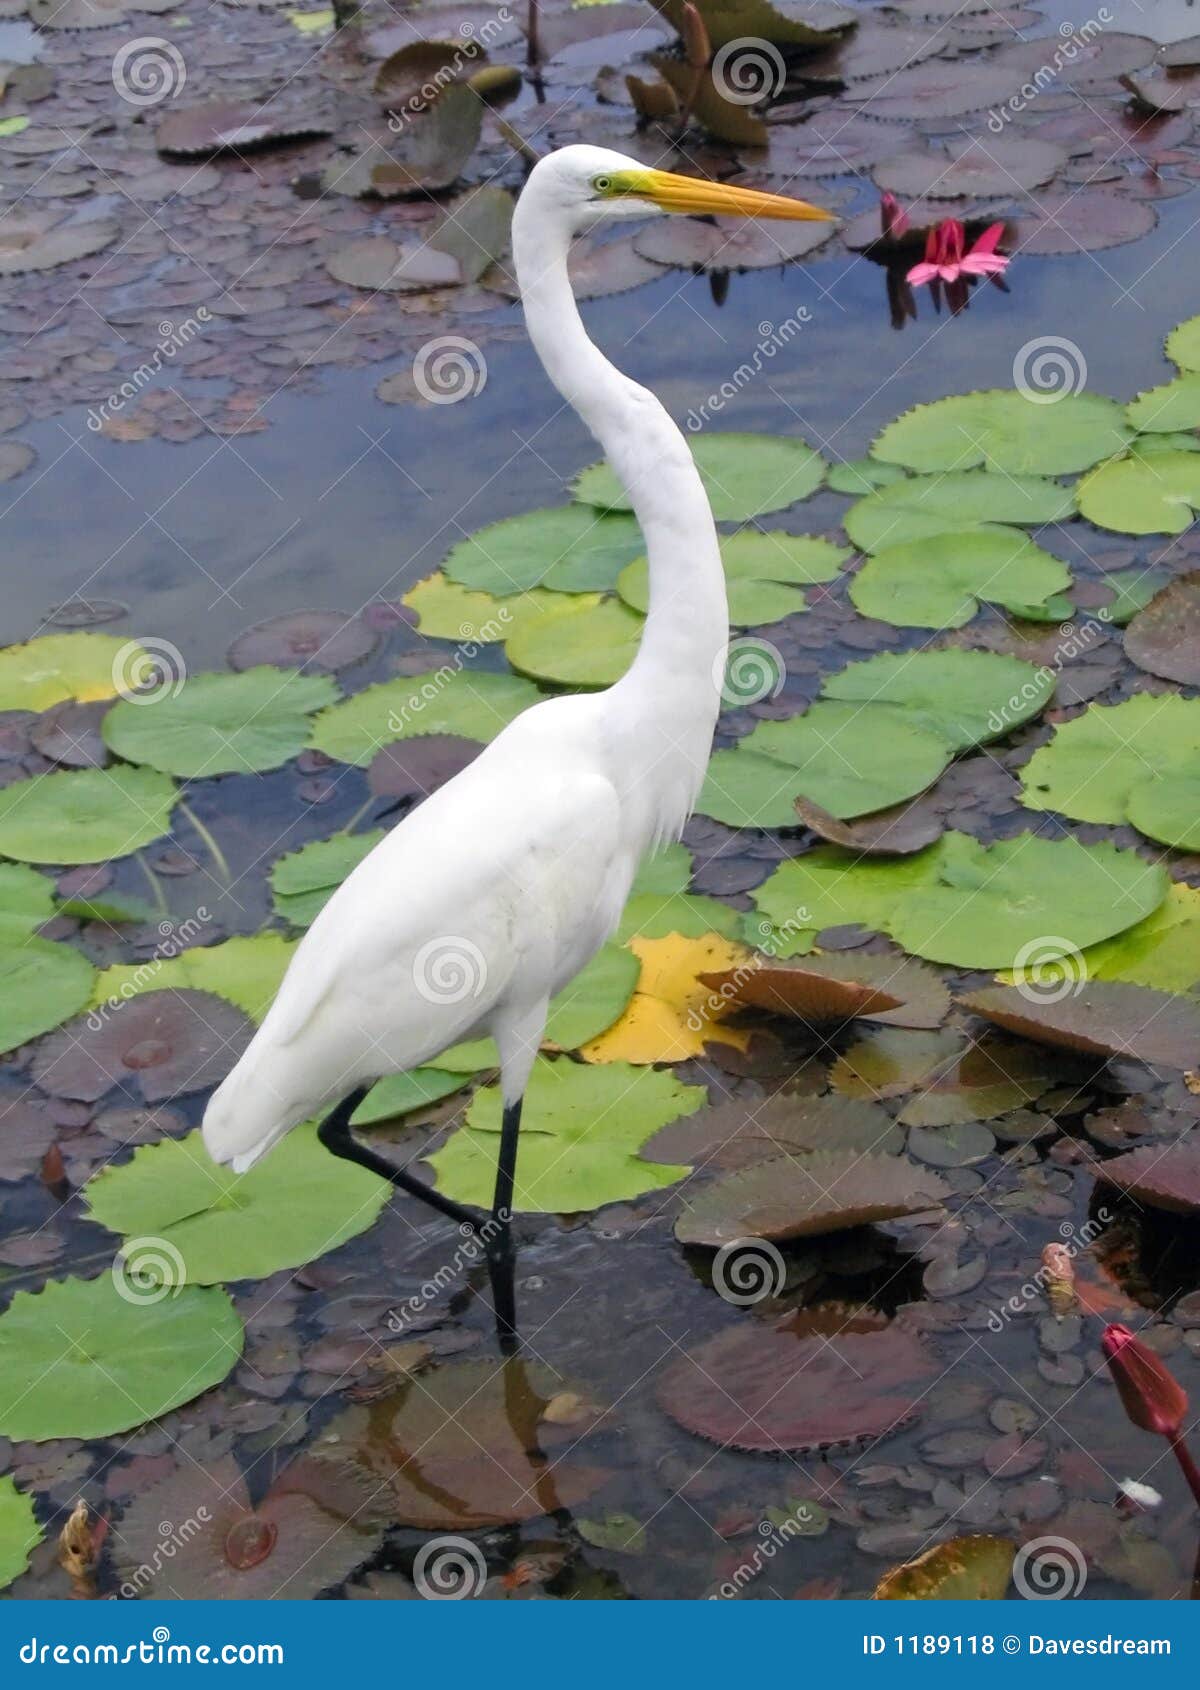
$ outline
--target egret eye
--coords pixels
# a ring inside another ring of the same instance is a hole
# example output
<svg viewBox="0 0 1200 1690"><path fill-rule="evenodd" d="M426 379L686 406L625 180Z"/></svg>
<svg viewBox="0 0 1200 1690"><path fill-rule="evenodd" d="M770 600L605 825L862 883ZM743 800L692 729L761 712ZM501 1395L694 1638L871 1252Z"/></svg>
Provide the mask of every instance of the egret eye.
<svg viewBox="0 0 1200 1690"><path fill-rule="evenodd" d="M610 192L613 187L613 180L610 176L604 175L600 175L593 179L593 187L596 192L600 194L605 194Z"/></svg>

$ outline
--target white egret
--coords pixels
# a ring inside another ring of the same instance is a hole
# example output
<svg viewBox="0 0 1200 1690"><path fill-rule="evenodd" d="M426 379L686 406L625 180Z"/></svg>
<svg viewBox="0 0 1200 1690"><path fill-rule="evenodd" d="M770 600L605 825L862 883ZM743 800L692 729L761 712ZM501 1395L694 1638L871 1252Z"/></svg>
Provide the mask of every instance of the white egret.
<svg viewBox="0 0 1200 1690"><path fill-rule="evenodd" d="M606 149L570 145L536 164L512 220L514 261L530 338L552 382L594 434L631 499L649 558L650 605L639 651L625 677L604 692L550 699L525 711L468 766L391 831L335 892L300 943L273 1005L244 1055L213 1097L203 1119L203 1139L214 1161L248 1169L297 1123L331 1109L321 1128L322 1142L460 1220L476 1221L468 1211L356 1142L348 1124L368 1086L383 1076L417 1067L464 1038L491 1034L499 1049L503 1109L493 1214L505 1230L512 1208L522 1096L545 1029L548 1003L614 933L642 856L681 833L704 778L719 708L728 630L724 575L710 505L685 439L654 395L622 375L587 338L567 276L571 238L600 223L666 211L817 220L830 215L806 203L658 171Z"/></svg>

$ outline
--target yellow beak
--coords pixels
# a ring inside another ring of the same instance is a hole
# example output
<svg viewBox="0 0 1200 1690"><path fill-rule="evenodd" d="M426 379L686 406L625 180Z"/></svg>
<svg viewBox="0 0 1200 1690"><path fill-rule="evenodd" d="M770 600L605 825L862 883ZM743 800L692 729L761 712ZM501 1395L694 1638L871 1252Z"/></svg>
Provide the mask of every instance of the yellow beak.
<svg viewBox="0 0 1200 1690"><path fill-rule="evenodd" d="M664 211L696 215L707 214L790 220L836 221L832 213L807 202L740 187L689 178L665 171L648 170L638 173L636 192L649 199Z"/></svg>

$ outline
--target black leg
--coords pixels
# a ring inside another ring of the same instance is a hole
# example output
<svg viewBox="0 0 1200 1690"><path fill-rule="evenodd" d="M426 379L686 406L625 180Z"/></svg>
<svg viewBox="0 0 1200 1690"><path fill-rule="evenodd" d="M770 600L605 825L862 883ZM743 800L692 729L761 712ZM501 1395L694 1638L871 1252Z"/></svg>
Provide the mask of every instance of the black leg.
<svg viewBox="0 0 1200 1690"><path fill-rule="evenodd" d="M477 1213L439 1193L404 1169L396 1168L384 1158L359 1143L350 1131L351 1118L367 1094L369 1087L361 1086L344 1099L324 1119L318 1130L318 1139L334 1155L360 1165L432 1207L449 1218L476 1231L480 1230L481 1218Z"/></svg>
<svg viewBox="0 0 1200 1690"><path fill-rule="evenodd" d="M505 1105L503 1110L498 1163L492 1210L493 1218L507 1228L511 1219L517 1154L523 1100L519 1099L515 1103Z"/></svg>

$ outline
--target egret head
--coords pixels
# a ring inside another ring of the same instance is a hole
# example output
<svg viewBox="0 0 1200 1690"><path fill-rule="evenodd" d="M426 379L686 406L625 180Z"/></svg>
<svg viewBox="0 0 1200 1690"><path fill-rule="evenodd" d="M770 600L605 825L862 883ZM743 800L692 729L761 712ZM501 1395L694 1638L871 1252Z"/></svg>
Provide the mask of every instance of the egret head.
<svg viewBox="0 0 1200 1690"><path fill-rule="evenodd" d="M775 219L833 221L831 213L808 202L651 168L617 152L587 145L568 145L539 161L530 177L527 191L534 190L540 201L566 215L574 232L582 232L604 222L645 217L663 213L708 214Z"/></svg>

